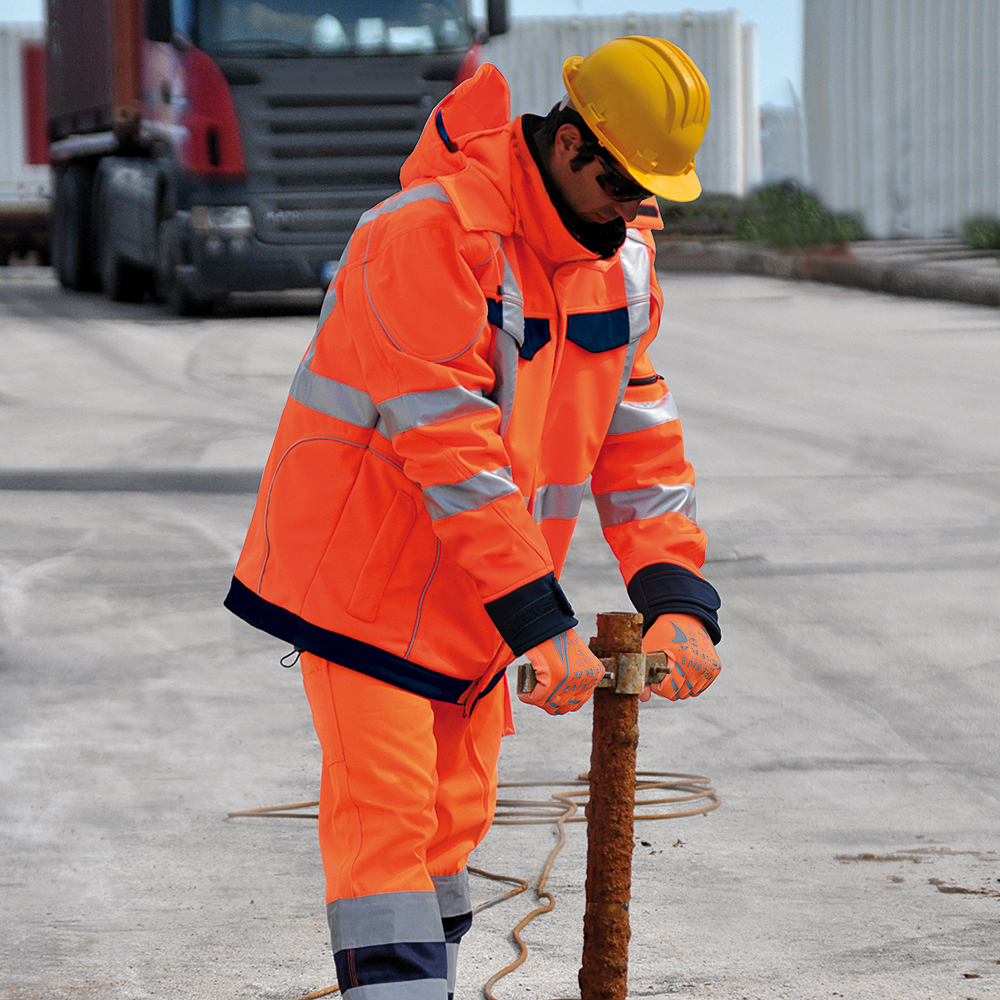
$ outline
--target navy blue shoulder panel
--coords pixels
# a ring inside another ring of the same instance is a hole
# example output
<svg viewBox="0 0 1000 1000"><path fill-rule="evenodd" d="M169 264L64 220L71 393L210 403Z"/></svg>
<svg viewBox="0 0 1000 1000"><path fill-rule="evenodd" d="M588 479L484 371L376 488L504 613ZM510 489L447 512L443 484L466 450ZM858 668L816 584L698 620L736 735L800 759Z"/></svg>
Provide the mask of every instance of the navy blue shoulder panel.
<svg viewBox="0 0 1000 1000"><path fill-rule="evenodd" d="M630 331L627 306L606 312L586 313L567 316L567 339L591 353L598 353L614 349L626 345L630 338Z"/></svg>
<svg viewBox="0 0 1000 1000"><path fill-rule="evenodd" d="M422 667L392 653L356 639L313 625L291 612L265 600L234 577L224 604L229 610L250 624L294 646L351 669L429 699L458 704L458 700L470 686L471 682ZM489 685L488 691L503 675L502 670Z"/></svg>

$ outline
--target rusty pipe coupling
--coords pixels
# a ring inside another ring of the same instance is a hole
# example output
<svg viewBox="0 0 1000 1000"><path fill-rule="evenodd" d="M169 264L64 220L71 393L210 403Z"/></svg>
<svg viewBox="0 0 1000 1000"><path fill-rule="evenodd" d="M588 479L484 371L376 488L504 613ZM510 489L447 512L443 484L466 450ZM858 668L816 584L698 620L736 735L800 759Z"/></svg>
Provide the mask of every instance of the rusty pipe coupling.
<svg viewBox="0 0 1000 1000"><path fill-rule="evenodd" d="M597 688L613 688L617 694L639 695L646 685L660 683L671 671L671 659L665 652L639 653L620 653L599 659L605 670L604 678L598 683ZM518 665L517 693L530 693L536 685L536 679L531 663L523 662Z"/></svg>

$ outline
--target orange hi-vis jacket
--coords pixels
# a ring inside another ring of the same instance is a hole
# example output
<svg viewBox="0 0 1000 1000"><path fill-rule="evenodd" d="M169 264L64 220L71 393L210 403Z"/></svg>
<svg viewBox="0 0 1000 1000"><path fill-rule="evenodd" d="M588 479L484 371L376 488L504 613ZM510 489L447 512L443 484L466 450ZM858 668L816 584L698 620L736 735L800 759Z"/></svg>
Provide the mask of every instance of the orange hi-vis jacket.
<svg viewBox="0 0 1000 1000"><path fill-rule="evenodd" d="M651 621L668 610L697 614L717 640L718 595L700 575L707 540L694 519L694 472L686 460L674 401L645 353L659 326L662 299L655 277L651 226L660 224L653 205L629 227L623 247L605 260L575 240L560 220L523 135L521 120L510 121L507 81L487 64L439 104L402 171L402 190L361 217L323 306L317 331L293 381L260 486L257 503L226 605L247 621L301 649L431 698L473 706L516 655L578 623L557 582L589 479L604 530L636 607Z"/></svg>

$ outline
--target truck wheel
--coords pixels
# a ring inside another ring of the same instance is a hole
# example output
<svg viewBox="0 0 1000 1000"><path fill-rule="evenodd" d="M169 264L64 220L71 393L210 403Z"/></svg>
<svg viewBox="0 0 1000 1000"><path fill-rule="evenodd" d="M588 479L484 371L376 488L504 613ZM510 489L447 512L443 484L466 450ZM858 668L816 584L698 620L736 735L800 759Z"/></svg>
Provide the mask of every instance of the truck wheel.
<svg viewBox="0 0 1000 1000"><path fill-rule="evenodd" d="M97 216L99 223L97 232L98 258L101 282L105 295L113 301L124 302L140 302L144 297L149 281L146 273L140 268L122 257L116 249L111 216L111 207L103 185L100 186L97 197Z"/></svg>
<svg viewBox="0 0 1000 1000"><path fill-rule="evenodd" d="M105 295L113 301L120 302L139 302L143 300L148 282L147 276L143 271L124 260L110 248L102 257L101 266L102 284Z"/></svg>
<svg viewBox="0 0 1000 1000"><path fill-rule="evenodd" d="M57 181L55 205L52 217L53 260L59 280L64 287L82 291L96 289L96 277L91 262L91 235L90 214L92 171L78 164L72 164L60 173Z"/></svg>
<svg viewBox="0 0 1000 1000"><path fill-rule="evenodd" d="M160 220L157 231L155 286L157 298L166 303L172 312L180 316L194 316L205 315L210 312L213 304L212 299L195 295L180 282L177 273L177 265L179 256L177 231L175 217Z"/></svg>

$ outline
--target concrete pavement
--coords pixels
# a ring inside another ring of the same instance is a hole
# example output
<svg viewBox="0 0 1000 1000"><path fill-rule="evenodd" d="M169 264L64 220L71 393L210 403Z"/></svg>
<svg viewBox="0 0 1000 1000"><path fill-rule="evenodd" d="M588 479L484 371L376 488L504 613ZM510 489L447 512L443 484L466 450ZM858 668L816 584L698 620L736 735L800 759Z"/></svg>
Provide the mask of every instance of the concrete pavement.
<svg viewBox="0 0 1000 1000"><path fill-rule="evenodd" d="M654 360L677 397L699 483L699 518L711 535L707 574L723 594L723 675L700 700L678 705L655 699L641 710L640 766L709 775L723 804L707 816L639 825L634 863L631 996L956 1000L1000 997L1000 620L1000 434L994 421L1000 328L992 309L881 296L854 289L744 276L666 274L662 277L667 309ZM277 664L285 648L234 620L220 605L253 501L244 481L262 463L289 379L314 327L314 304L244 299L219 318L179 321L154 307L119 306L60 292L45 273L0 281L0 471L45 479L8 479L0 500L0 996L7 1000L92 996L100 1000L190 997L289 999L333 982L313 824L303 820L225 820L226 810L314 798L320 761L297 677ZM530 961L496 988L499 1000L574 996L581 937L585 828L576 825L550 879L558 907L529 927ZM515 704L518 735L504 742L501 780L570 780L589 763L589 712L558 720ZM622 584L587 503L563 581L589 636L596 612L628 607ZM524 897L482 913L463 947L459 1000L472 1000L490 975L513 957L508 930L534 904ZM534 879L553 842L549 827L495 827L472 859L480 867ZM188 475L187 491L165 488L162 472ZM477 899L497 889L476 879Z"/></svg>

